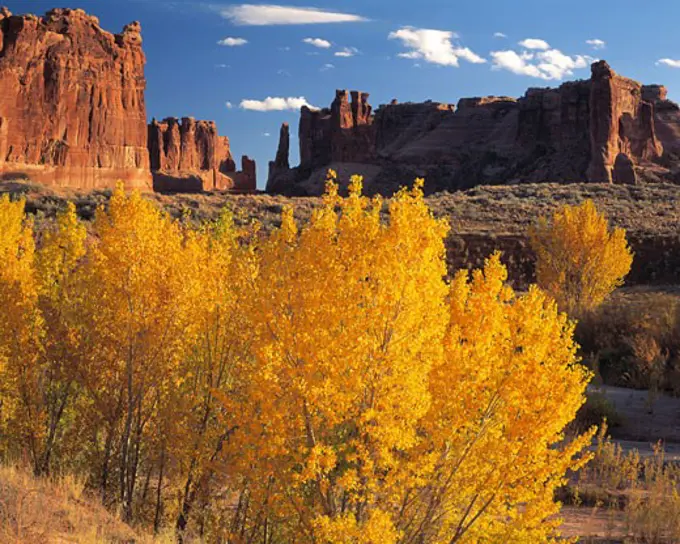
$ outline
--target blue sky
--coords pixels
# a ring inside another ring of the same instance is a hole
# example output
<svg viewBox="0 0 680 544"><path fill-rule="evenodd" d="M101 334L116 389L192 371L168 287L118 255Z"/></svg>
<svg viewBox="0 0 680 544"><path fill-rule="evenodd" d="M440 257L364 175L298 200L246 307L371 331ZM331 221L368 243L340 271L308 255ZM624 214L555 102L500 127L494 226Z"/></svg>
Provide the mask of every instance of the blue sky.
<svg viewBox="0 0 680 544"><path fill-rule="evenodd" d="M525 0L521 1L399 0L302 0L241 3L149 0L68 0L68 7L80 7L99 17L103 28L116 33L129 21L141 20L147 63L147 109L149 117L188 116L217 121L221 134L230 136L234 155L248 154L258 162L258 186L264 186L268 161L274 158L280 124L287 120L296 136L300 98L314 106L329 106L337 87L370 92L373 107L397 97L400 102L430 100L455 103L461 97L488 95L521 96L529 86L558 86L561 81L588 77L590 59L605 58L618 73L648 83L665 83L672 99L680 100L680 3L675 0L658 0L651 9L634 0ZM13 13L43 13L53 7L62 7L67 0L1 0ZM297 138L293 138L291 163L297 164Z"/></svg>

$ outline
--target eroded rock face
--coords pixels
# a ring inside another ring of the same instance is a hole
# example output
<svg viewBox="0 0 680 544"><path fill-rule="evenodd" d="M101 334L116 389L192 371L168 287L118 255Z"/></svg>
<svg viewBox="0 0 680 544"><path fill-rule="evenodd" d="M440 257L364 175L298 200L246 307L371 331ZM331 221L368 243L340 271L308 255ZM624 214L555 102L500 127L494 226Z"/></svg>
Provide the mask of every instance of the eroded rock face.
<svg viewBox="0 0 680 544"><path fill-rule="evenodd" d="M375 156L375 148L374 143L375 135L372 125L372 109L368 101L369 94L351 90L351 103L349 102L347 91L336 91L336 97L331 106L331 160L341 162L370 162Z"/></svg>
<svg viewBox="0 0 680 544"><path fill-rule="evenodd" d="M0 11L0 176L16 178L26 177L49 185L86 188L111 187L120 179L129 187L151 189L144 95L146 83L144 76L145 57L142 49L141 28L138 22L127 25L120 34L113 35L101 29L98 19L78 9L54 9L41 18L33 15L12 16L6 8Z"/></svg>
<svg viewBox="0 0 680 544"><path fill-rule="evenodd" d="M593 64L590 85L590 124L591 158L587 173L587 181L600 182L612 182L615 162L621 153L632 163L643 161L652 161L661 157L663 149L656 137L653 104L642 99L642 87L638 82L616 75L604 60Z"/></svg>
<svg viewBox="0 0 680 544"><path fill-rule="evenodd" d="M375 133L372 126L373 120L372 109L368 101L368 94L355 91L350 92L338 90L331 107L320 110L313 110L307 107L302 107L299 130L301 168L309 170L326 165L332 162L369 162L375 158Z"/></svg>
<svg viewBox="0 0 680 544"><path fill-rule="evenodd" d="M268 184L268 190L294 195L323 192L322 173L328 166L342 169L343 164L366 173L365 191L388 194L417 177L426 177L426 191L453 190L477 185L534 182L598 182L635 183L640 179L680 179L680 109L668 99L665 87L657 85L645 86L616 74L602 61L592 65L592 79L566 83L557 88L530 89L519 99L504 97L482 97L461 99L456 106L434 102L400 104L396 100L379 108L372 117L363 93L338 91L331 108L318 111L303 108L299 128L301 165L289 170L280 168L273 172Z"/></svg>
<svg viewBox="0 0 680 544"><path fill-rule="evenodd" d="M120 179L129 188L185 192L212 190L256 191L255 163L244 157L245 170L237 171L231 152L228 138L219 136L215 123L188 118L154 121L147 127L144 97L146 83L144 75L145 56L142 50L141 25L136 22L127 25L120 34L113 35L101 29L98 19L78 9L54 9L41 18L33 15L14 16L5 8L0 8L0 178L24 178L50 185L88 189L114 186Z"/></svg>
<svg viewBox="0 0 680 544"><path fill-rule="evenodd" d="M218 190L255 191L254 171L247 175L237 171L230 149L229 138L219 135L216 125L213 121L198 121L190 117L180 119L168 118L159 122L154 119L148 127L148 141L151 169L153 173L154 189L161 192L192 192ZM254 179L248 179L251 173Z"/></svg>

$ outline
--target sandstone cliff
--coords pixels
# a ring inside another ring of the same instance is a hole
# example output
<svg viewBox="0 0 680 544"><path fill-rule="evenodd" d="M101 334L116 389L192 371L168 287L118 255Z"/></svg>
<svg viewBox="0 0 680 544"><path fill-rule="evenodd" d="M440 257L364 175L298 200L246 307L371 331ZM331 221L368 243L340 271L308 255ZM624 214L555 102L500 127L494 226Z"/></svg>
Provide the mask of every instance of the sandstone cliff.
<svg viewBox="0 0 680 544"><path fill-rule="evenodd" d="M256 191L256 183L254 166L250 169L245 156L246 165L243 171L238 172L230 150L229 138L219 135L215 122L209 121L197 121L193 118L188 117L181 119L169 118L159 122L154 119L148 128L148 143L154 190L162 192L193 192L217 190L230 190L240 192Z"/></svg>
<svg viewBox="0 0 680 544"><path fill-rule="evenodd" d="M89 188L112 186L121 179L130 187L151 188L147 142L144 65L140 23L128 24L120 34L113 35L101 29L98 20L81 10L54 9L41 18L32 15L12 16L6 8L0 11L0 177L25 177L50 185Z"/></svg>
<svg viewBox="0 0 680 544"><path fill-rule="evenodd" d="M522 98L490 97L461 99L456 106L434 102L400 104L395 100L372 113L364 93L352 92L352 103L348 104L346 91L337 91L332 108L316 111L302 108L299 130L301 164L294 169L276 168L267 183L268 191L293 195L320 194L326 169L331 166L341 172L364 174L366 192L390 194L401 185L411 183L414 177L425 177L427 191L454 190L478 185L535 182L598 182L635 183L639 180L680 179L680 113L677 105L667 100L666 88L657 85L645 86L616 74L603 60L592 65L592 76L589 80L566 83L555 89L529 89Z"/></svg>
<svg viewBox="0 0 680 544"><path fill-rule="evenodd" d="M112 187L121 179L129 188L178 192L217 190L251 192L256 190L255 165L247 156L243 158L241 171L237 171L231 152L228 138L219 136L214 122L170 119L147 125L145 101L145 57L142 49L141 26L137 22L127 25L120 34L113 35L100 28L98 19L78 9L54 9L41 18L34 15L13 16L7 8L0 8L0 179L23 178L49 185L86 189Z"/></svg>

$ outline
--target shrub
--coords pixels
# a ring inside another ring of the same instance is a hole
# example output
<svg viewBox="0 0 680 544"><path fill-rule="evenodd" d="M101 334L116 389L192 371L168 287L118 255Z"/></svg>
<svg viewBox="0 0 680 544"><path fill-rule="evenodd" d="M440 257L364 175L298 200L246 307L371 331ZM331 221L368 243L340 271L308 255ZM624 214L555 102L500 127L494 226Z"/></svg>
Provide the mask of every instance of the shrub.
<svg viewBox="0 0 680 544"><path fill-rule="evenodd" d="M574 422L575 427L580 431L586 430L592 427L601 425L604 420L610 426L615 427L621 425L622 421L620 416L612 402L600 391L587 392L587 398L585 403L578 412Z"/></svg>
<svg viewBox="0 0 680 544"><path fill-rule="evenodd" d="M677 295L656 293L641 293L636 295L614 296L594 312L584 317L577 325L576 338L582 349L587 364L599 373L604 383L633 388L667 391L673 394L680 394L680 299Z"/></svg>
<svg viewBox="0 0 680 544"><path fill-rule="evenodd" d="M657 543L680 542L680 496L678 489L680 482L680 468L675 464L666 462L664 450L660 443L656 445L651 456L643 459L637 450L626 452L607 436L606 422L601 428L597 437L592 460L579 472L576 485L562 490L562 496L573 503L590 504L606 507L611 511L623 511L627 536L634 542Z"/></svg>
<svg viewBox="0 0 680 544"><path fill-rule="evenodd" d="M412 190L401 190L389 203L389 220L383 224L379 214L382 203L362 197L360 179L354 179L347 199L338 198L334 184L329 185L324 207L299 229L288 209L281 225L260 248L259 272L251 297L254 335L253 364L247 368L241 413L244 422L234 438L249 486L240 497L249 510L242 513L238 529L264 538L272 530L283 540L366 543L413 542L546 541L557 527L553 495L566 470L580 466L573 458L589 440L588 435L555 447L582 402L588 374L576 361L572 324L549 297L535 287L519 297L505 283L508 274L497 253L487 260L483 270L457 274L449 286L445 283L444 244L446 225L434 219L424 202L420 183ZM234 398L224 398L225 406L233 406Z"/></svg>

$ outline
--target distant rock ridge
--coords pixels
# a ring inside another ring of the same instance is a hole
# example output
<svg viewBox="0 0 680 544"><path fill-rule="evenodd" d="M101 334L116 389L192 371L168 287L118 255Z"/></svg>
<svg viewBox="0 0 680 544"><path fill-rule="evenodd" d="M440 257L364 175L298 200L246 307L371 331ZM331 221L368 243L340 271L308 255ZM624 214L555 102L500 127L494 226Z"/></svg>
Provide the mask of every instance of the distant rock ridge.
<svg viewBox="0 0 680 544"><path fill-rule="evenodd" d="M282 168L287 161L277 155L278 167L270 171L266 191L291 195L319 195L323 190L323 181L327 167L364 175L366 192L388 194L417 177L426 177L426 191L455 190L478 185L535 182L576 182L635 183L641 181L680 180L680 110L676 104L668 100L666 88L659 85L643 85L615 73L604 60L592 64L592 74L589 80L567 82L557 88L531 88L519 99L508 97L461 98L456 106L435 102L401 104L394 100L372 112L365 93L338 91L330 108L317 111L302 107L299 126L300 166L290 169Z"/></svg>
<svg viewBox="0 0 680 544"><path fill-rule="evenodd" d="M245 161L248 172L236 172L227 139L219 137L214 122L188 121L179 125L178 156L174 154L174 124L168 123L169 134L162 134L163 141L149 139L163 131L162 123L147 126L144 65L146 61L142 47L141 26L137 21L126 25L120 34L111 34L100 27L98 19L79 9L53 9L41 17L30 15L14 15L4 6L0 11L0 179L24 178L48 185L86 189L111 187L121 180L129 188L183 191L226 189L241 191L255 190L254 170L246 156Z"/></svg>

